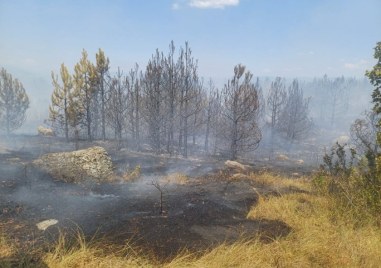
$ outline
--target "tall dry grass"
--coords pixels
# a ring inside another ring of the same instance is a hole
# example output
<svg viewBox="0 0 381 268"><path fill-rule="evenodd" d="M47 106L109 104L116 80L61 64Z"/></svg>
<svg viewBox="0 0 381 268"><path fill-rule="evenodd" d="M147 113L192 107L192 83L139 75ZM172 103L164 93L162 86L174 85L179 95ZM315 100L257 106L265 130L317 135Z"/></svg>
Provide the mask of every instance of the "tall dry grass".
<svg viewBox="0 0 381 268"><path fill-rule="evenodd" d="M130 267L152 267L152 265L144 255L143 257L143 253L135 250L127 243L124 247L116 247L115 245L111 245L101 241L96 241L86 242L82 234L78 233L76 241L74 243L70 243L66 240L65 236L61 234L57 243L53 250L43 256L43 261L48 267L63 268L67 268L76 267L80 268L91 267L111 267L115 268Z"/></svg>

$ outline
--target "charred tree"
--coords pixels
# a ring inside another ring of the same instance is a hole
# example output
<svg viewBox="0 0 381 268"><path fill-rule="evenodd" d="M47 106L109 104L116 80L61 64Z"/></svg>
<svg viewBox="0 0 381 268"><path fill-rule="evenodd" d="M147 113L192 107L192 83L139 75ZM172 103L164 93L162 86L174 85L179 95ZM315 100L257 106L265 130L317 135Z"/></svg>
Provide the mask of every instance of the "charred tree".
<svg viewBox="0 0 381 268"><path fill-rule="evenodd" d="M122 140L122 134L125 127L126 120L127 114L127 105L128 95L127 88L125 84L125 80L122 73L118 67L118 71L116 75L112 80L110 90L110 96L109 100L106 105L107 109L106 116L109 124L114 131L116 140L117 140L118 148L119 149L121 148Z"/></svg>
<svg viewBox="0 0 381 268"><path fill-rule="evenodd" d="M290 87L289 86L286 102L279 119L279 125L278 129L284 134L284 136L292 142L306 138L313 126L312 120L309 115L309 99L303 97L303 91L300 87L298 82L299 81L295 79Z"/></svg>
<svg viewBox="0 0 381 268"><path fill-rule="evenodd" d="M148 136L151 145L153 149L156 153L159 153L161 149L161 143L163 127L163 99L164 101L162 86L163 60L163 55L157 50L155 54L149 62L147 66L146 71L144 75L144 84L143 89L144 93L145 113L145 117L148 127Z"/></svg>
<svg viewBox="0 0 381 268"><path fill-rule="evenodd" d="M130 70L129 74L126 79L126 83L128 92L128 119L129 127L131 131L135 146L136 150L140 150L140 133L141 105L141 79L139 79L139 66L136 64L134 68Z"/></svg>
<svg viewBox="0 0 381 268"><path fill-rule="evenodd" d="M234 77L226 83L222 93L223 103L222 117L223 127L223 131L221 133L223 140L227 142L230 153L230 159L234 160L237 159L239 153L255 150L258 146L261 139L261 132L258 125L259 99L257 90L251 80L253 76L249 71L245 72L245 66L238 64L234 69Z"/></svg>
<svg viewBox="0 0 381 268"><path fill-rule="evenodd" d="M100 48L98 52L96 55L96 62L95 71L97 75L97 85L98 83L101 111L101 121L102 139L106 141L106 109L105 111L107 100L107 93L108 91L107 86L107 82L106 80L108 76L109 64L109 60L101 49Z"/></svg>
<svg viewBox="0 0 381 268"><path fill-rule="evenodd" d="M8 135L13 131L21 127L25 120L26 116L26 111L29 107L29 99L23 86L21 82L17 79L13 79L12 75L8 73L3 67L0 71L0 127L4 129Z"/></svg>
<svg viewBox="0 0 381 268"><path fill-rule="evenodd" d="M189 124L190 117L196 112L191 106L193 101L196 101L197 93L198 80L197 67L197 62L192 56L192 52L187 41L185 44L185 49L181 50L179 62L180 74L180 97L179 101L180 105L179 110L180 116L180 120L179 149L184 157L188 157L188 150Z"/></svg>

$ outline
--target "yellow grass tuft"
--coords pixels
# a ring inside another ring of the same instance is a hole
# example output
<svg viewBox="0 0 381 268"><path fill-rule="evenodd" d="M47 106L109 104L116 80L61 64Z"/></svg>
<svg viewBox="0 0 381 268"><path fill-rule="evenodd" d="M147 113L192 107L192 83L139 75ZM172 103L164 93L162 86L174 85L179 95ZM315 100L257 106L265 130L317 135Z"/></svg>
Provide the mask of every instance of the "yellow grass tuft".
<svg viewBox="0 0 381 268"><path fill-rule="evenodd" d="M0 235L0 259L9 257L13 255L16 251L16 249L14 245L8 240L8 238L3 235Z"/></svg>
<svg viewBox="0 0 381 268"><path fill-rule="evenodd" d="M86 242L82 234L78 234L76 243L73 245L68 245L64 235L60 235L58 243L52 251L46 254L43 258L44 263L49 267L56 268L67 268L74 267L78 268L93 267L106 268L113 267L117 268L128 267L153 267L143 256L143 255L136 252L127 244L122 248L118 248L115 246L108 245L105 243Z"/></svg>
<svg viewBox="0 0 381 268"><path fill-rule="evenodd" d="M141 175L141 166L139 165L137 165L132 171L124 173L123 176L122 176L125 181L133 180L139 178Z"/></svg>
<svg viewBox="0 0 381 268"><path fill-rule="evenodd" d="M187 184L189 180L187 176L185 174L181 173L172 173L162 179L161 180L162 183L169 183L183 185Z"/></svg>
<svg viewBox="0 0 381 268"><path fill-rule="evenodd" d="M309 182L309 179L304 177L298 178L290 178L276 174L271 173L267 172L262 172L260 173L250 173L248 177L251 180L257 183L262 186L266 186L273 187L278 189L283 188L297 188L300 190L309 191L311 190L311 186Z"/></svg>

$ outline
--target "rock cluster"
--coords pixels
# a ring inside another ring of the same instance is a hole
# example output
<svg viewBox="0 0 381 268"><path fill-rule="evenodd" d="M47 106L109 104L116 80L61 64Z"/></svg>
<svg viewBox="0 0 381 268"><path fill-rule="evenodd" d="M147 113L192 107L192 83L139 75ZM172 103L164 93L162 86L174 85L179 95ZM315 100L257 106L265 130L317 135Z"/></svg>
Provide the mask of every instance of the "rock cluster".
<svg viewBox="0 0 381 268"><path fill-rule="evenodd" d="M44 155L37 160L34 161L35 164L43 169L56 179L63 180L67 182L77 182L88 178L95 179L99 181L104 181L109 179L113 172L111 159L104 148L96 146L87 149L70 152L55 153L51 153Z"/></svg>

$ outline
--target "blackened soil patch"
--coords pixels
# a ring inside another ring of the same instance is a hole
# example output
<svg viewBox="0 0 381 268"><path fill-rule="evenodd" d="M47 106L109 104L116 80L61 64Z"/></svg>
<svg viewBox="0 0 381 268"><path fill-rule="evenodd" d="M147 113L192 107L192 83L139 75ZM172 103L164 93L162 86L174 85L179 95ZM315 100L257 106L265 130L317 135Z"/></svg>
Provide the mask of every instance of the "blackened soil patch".
<svg viewBox="0 0 381 268"><path fill-rule="evenodd" d="M210 159L180 159L128 152L111 154L117 172L122 172L126 169L132 169L137 165L141 166L142 176L134 181L106 183L87 182L79 184L73 184L56 181L47 174L29 163L40 155L34 151L28 153L28 148L33 149L36 145L24 142L22 150L9 151L0 154L0 229L21 247L28 249L41 247L46 248L56 240L61 229L68 233L75 233L79 228L87 237L100 236L112 243L124 244L127 240L153 254L159 259L164 260L170 258L183 249L198 252L225 242L230 243L259 236L263 241L270 241L274 238L287 235L291 229L283 222L260 219L250 220L246 218L247 212L258 201L258 194L269 189L254 188L249 181L241 180L228 181L219 171L223 168L223 162ZM181 173L187 176L187 183L165 182L160 179L171 173ZM43 231L37 229L36 224L46 219L57 219L58 223ZM160 193L151 182L160 182L163 192L163 200L160 204ZM59 147L49 140L51 148ZM164 212L160 214L160 205Z"/></svg>

